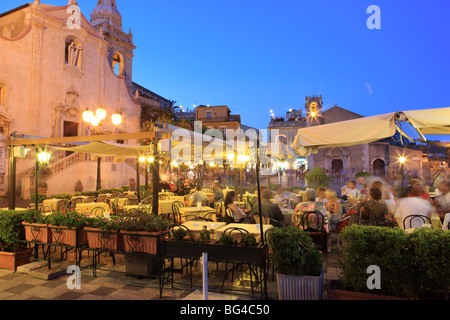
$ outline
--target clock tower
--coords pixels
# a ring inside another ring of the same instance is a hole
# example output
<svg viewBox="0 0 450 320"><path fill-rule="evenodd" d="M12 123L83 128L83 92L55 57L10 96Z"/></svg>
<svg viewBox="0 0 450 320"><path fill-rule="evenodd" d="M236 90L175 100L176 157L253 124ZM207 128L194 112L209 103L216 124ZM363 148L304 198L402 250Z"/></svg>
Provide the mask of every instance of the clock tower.
<svg viewBox="0 0 450 320"><path fill-rule="evenodd" d="M321 125L325 122L324 121L322 114L322 109L323 104L322 95L318 96L307 96L305 99L306 120L306 127Z"/></svg>

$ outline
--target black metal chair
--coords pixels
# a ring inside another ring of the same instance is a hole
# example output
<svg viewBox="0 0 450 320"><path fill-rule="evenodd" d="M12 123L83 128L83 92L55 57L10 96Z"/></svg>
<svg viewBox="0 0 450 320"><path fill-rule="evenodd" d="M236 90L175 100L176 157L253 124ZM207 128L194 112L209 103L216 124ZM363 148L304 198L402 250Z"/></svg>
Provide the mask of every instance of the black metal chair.
<svg viewBox="0 0 450 320"><path fill-rule="evenodd" d="M127 198L127 200L125 200L124 206L136 205L140 205L140 203L138 199L136 198L137 199L131 198Z"/></svg>
<svg viewBox="0 0 450 320"><path fill-rule="evenodd" d="M405 230L413 228L412 225L413 220L418 219L422 220L422 224L427 224L427 222L431 225L432 223L430 218L426 216L420 215L410 215L406 217L405 218L403 221L403 226ZM407 222L409 219L409 228L407 228Z"/></svg>
<svg viewBox="0 0 450 320"><path fill-rule="evenodd" d="M200 219L205 221L216 222L217 220L217 213L215 212L210 212L208 213L203 217Z"/></svg>
<svg viewBox="0 0 450 320"><path fill-rule="evenodd" d="M143 204L147 205L152 204L153 198L152 196L149 196L147 197L140 202L141 205L145 205Z"/></svg>
<svg viewBox="0 0 450 320"><path fill-rule="evenodd" d="M233 211L229 208L228 207L225 211L224 222L228 224L235 223L236 223L234 216L234 215Z"/></svg>
<svg viewBox="0 0 450 320"><path fill-rule="evenodd" d="M138 208L138 211L144 211L142 212L152 213L152 205L148 204L140 204Z"/></svg>
<svg viewBox="0 0 450 320"><path fill-rule="evenodd" d="M271 262L272 261L271 256L272 253L270 245L270 239L269 234L275 230L277 230L275 228L271 228L271 229L266 230L264 234L264 238L267 244L267 255L266 253L267 261L266 276L268 276ZM274 264L272 262L272 282L276 281L275 280Z"/></svg>
<svg viewBox="0 0 450 320"><path fill-rule="evenodd" d="M100 203L107 203L107 195L105 194L101 194L103 195L99 195L95 201L95 202Z"/></svg>
<svg viewBox="0 0 450 320"><path fill-rule="evenodd" d="M301 216L300 221L297 226L298 228L301 224L302 229L310 233L311 237L312 237L315 244L319 246L322 251L326 256L327 252L327 234L325 228L325 217L320 213L314 211L310 212L306 212Z"/></svg>

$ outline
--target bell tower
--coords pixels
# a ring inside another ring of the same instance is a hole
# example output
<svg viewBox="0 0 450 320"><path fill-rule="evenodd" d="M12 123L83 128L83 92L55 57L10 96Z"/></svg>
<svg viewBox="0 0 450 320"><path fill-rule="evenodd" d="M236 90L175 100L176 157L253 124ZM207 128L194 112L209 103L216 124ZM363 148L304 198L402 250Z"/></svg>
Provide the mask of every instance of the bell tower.
<svg viewBox="0 0 450 320"><path fill-rule="evenodd" d="M100 32L102 36L109 44L108 53L108 57L112 70L117 76L125 78L128 87L131 92L132 84L132 66L134 54L133 52L135 48L133 41L133 36L130 29L129 33L123 32L122 23L122 17L117 6L116 0L98 0L97 4L91 13L91 25Z"/></svg>
<svg viewBox="0 0 450 320"><path fill-rule="evenodd" d="M305 99L305 107L307 120L306 121L306 127L313 126L321 125L325 122L322 115L322 111L323 105L322 95L318 96L307 96Z"/></svg>

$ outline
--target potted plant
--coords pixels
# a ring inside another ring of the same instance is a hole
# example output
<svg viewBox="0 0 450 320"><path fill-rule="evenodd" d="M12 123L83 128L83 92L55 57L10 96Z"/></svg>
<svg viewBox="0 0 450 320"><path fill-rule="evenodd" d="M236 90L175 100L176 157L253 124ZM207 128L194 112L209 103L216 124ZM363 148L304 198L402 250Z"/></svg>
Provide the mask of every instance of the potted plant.
<svg viewBox="0 0 450 320"><path fill-rule="evenodd" d="M272 259L277 276L278 291L280 300L322 300L323 272L322 256L319 250L315 246L312 239L308 233L292 227L281 229L276 228L268 234L268 239L272 252Z"/></svg>
<svg viewBox="0 0 450 320"><path fill-rule="evenodd" d="M86 220L85 225L83 232L86 233L88 247L92 249L99 249L108 251L123 251L123 236L119 232L121 224L120 225L120 220L115 220L98 217L96 218L90 218Z"/></svg>
<svg viewBox="0 0 450 320"><path fill-rule="evenodd" d="M38 176L38 193L41 194L46 194L48 189L47 181L52 175L52 170L51 168L47 166L43 166L43 167L39 169Z"/></svg>
<svg viewBox="0 0 450 320"><path fill-rule="evenodd" d="M43 243L47 244L52 243L52 234L51 229L48 228L48 224L46 221L46 217L39 211L35 210L31 210L23 213L23 221L22 223L25 228L25 237L26 241L33 242Z"/></svg>
<svg viewBox="0 0 450 320"><path fill-rule="evenodd" d="M327 175L323 169L315 167L311 172L306 175L306 180L309 187L315 189L322 187L328 188L329 184L333 179L333 176L329 175Z"/></svg>
<svg viewBox="0 0 450 320"><path fill-rule="evenodd" d="M124 236L124 241L125 251L128 252L153 254L157 254L158 250L158 244L162 242L168 233L169 225L166 219L165 221L159 216L153 214L149 214L142 211L138 211L133 214L126 216L122 219L120 229L121 229L120 233Z"/></svg>
<svg viewBox="0 0 450 320"><path fill-rule="evenodd" d="M0 211L0 269L6 269L16 271L17 267L30 263L28 262L32 254L32 250L27 248L25 244L21 243L21 240L24 236L24 229L22 225L24 212L8 211Z"/></svg>
<svg viewBox="0 0 450 320"><path fill-rule="evenodd" d="M65 245L73 247L80 247L87 244L87 234L82 232L82 230L86 225L88 218L86 215L81 215L74 211L64 212L57 212L53 213L47 217L47 222L52 229L53 243L56 244Z"/></svg>

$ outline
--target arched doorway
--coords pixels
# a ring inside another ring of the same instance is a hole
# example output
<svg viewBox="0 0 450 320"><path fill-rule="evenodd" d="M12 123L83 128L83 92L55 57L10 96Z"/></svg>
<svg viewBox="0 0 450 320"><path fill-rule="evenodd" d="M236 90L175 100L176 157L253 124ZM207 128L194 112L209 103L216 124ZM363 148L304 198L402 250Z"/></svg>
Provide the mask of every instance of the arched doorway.
<svg viewBox="0 0 450 320"><path fill-rule="evenodd" d="M373 172L374 176L378 176L381 177L385 176L386 172L386 166L385 161L381 159L378 159L373 162Z"/></svg>
<svg viewBox="0 0 450 320"><path fill-rule="evenodd" d="M335 159L333 160L332 161L332 166L331 171L333 175L339 178L339 176L340 178L344 169L344 165L342 160L340 159Z"/></svg>

